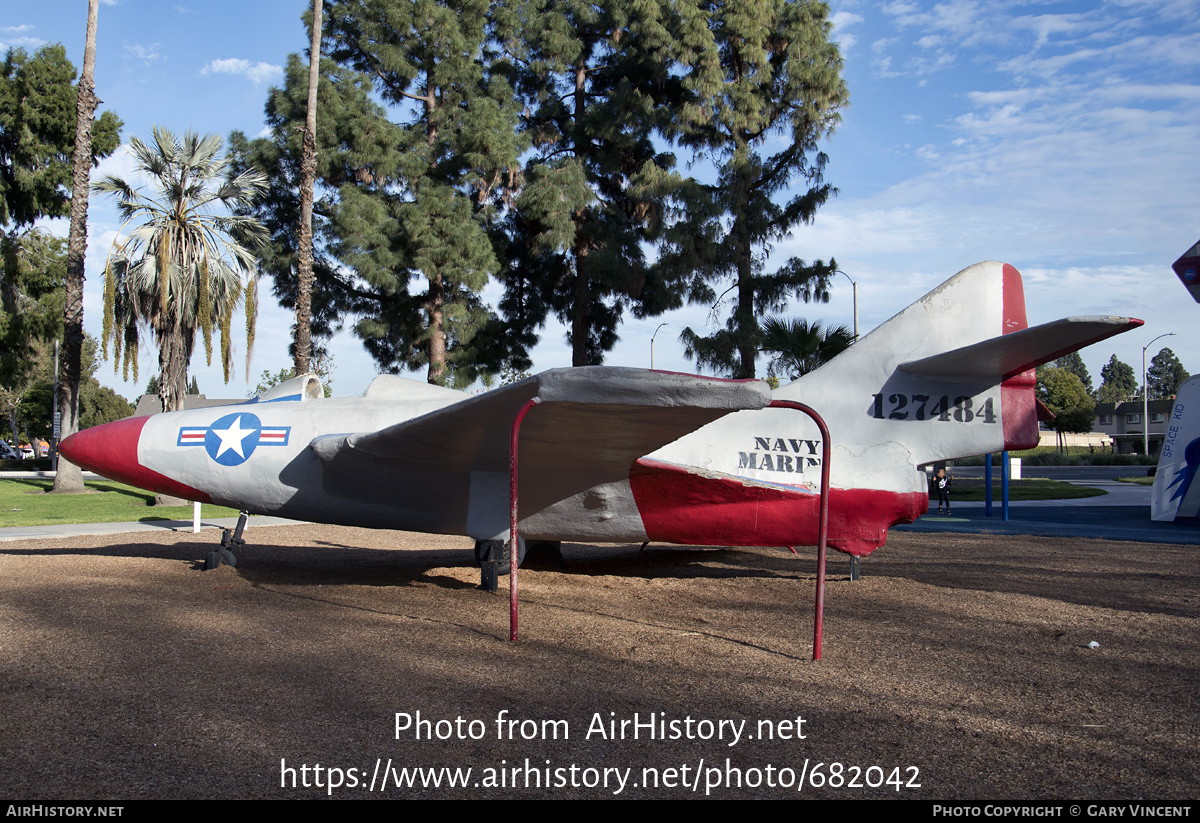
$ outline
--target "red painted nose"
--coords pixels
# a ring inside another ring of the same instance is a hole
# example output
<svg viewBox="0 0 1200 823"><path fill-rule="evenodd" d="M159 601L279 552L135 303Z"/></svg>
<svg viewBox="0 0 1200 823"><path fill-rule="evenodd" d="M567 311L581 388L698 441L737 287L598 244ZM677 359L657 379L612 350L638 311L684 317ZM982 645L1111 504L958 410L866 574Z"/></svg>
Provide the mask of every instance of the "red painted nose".
<svg viewBox="0 0 1200 823"><path fill-rule="evenodd" d="M139 417L126 419L83 430L68 437L60 445L60 453L76 465L110 478L139 485L132 479L141 468L138 458L138 444L142 429L149 417Z"/></svg>
<svg viewBox="0 0 1200 823"><path fill-rule="evenodd" d="M150 417L138 417L121 420L80 431L63 440L59 447L61 455L74 464L108 478L153 491L210 503L210 497L203 492L165 476L141 464L137 453L142 430Z"/></svg>

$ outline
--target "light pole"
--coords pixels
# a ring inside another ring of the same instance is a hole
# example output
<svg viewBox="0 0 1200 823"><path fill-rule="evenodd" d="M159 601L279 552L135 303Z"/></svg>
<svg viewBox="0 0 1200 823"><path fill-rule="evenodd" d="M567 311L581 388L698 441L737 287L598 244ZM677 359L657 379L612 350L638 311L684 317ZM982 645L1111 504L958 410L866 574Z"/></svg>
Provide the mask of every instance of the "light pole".
<svg viewBox="0 0 1200 823"><path fill-rule="evenodd" d="M853 330L855 342L858 340L859 334L858 312L857 291L857 283L844 271L839 269L835 271L844 275L852 283L853 305Z"/></svg>
<svg viewBox="0 0 1200 823"><path fill-rule="evenodd" d="M1174 336L1176 333L1167 333L1158 336L1150 341L1147 345L1142 348L1143 397L1143 413L1144 447L1143 454L1149 456L1149 434L1148 397L1148 386L1146 360L1146 353L1148 349L1156 340L1169 336Z"/></svg>
<svg viewBox="0 0 1200 823"><path fill-rule="evenodd" d="M654 368L654 339L663 326L669 325L669 323L664 321L656 329L652 336L650 347L650 367L652 371Z"/></svg>

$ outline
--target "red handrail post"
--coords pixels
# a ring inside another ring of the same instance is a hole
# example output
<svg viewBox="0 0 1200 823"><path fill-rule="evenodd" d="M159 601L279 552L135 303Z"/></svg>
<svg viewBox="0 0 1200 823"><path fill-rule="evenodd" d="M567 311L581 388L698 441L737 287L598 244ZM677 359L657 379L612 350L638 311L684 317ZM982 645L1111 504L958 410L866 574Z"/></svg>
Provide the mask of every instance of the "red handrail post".
<svg viewBox="0 0 1200 823"><path fill-rule="evenodd" d="M830 483L830 469L831 447L829 431L825 423L818 413L806 404L787 400L773 400L769 406L775 408L791 408L804 412L817 424L822 436L822 462L818 541L818 565L816 589L814 624L813 661L821 660L827 543L828 515L828 503Z"/></svg>
<svg viewBox="0 0 1200 823"><path fill-rule="evenodd" d="M527 413L542 400L535 396L524 404L518 412L512 426L510 442L510 538L511 542L510 559L510 641L516 642L518 638L518 583L517 579L519 556L518 515L518 447L520 426Z"/></svg>

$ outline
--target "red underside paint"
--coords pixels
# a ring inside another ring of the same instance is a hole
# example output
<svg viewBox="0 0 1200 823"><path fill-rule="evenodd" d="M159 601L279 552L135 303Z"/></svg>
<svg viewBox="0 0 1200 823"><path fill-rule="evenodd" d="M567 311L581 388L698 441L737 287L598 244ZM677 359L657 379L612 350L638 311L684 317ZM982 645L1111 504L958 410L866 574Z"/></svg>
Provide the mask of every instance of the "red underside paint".
<svg viewBox="0 0 1200 823"><path fill-rule="evenodd" d="M675 465L639 459L631 469L631 487L649 540L691 545L785 546L818 544L819 495L748 484L734 478L704 476ZM830 489L828 545L854 555L865 556L885 542L887 529L893 524L913 522L928 509L928 495L924 492L902 493L864 489Z"/></svg>
<svg viewBox="0 0 1200 823"><path fill-rule="evenodd" d="M121 420L84 430L70 436L59 445L61 454L76 465L106 477L144 489L202 502L211 502L211 498L204 493L143 466L138 459L138 445L141 432L149 416Z"/></svg>
<svg viewBox="0 0 1200 823"><path fill-rule="evenodd" d="M1001 403L1005 450L1019 450L1037 447L1039 440L1036 401L1034 392L1036 381L1035 371L1031 369L1006 379L1001 383ZM1003 313L1002 334L1007 334L1027 328L1027 317L1021 275L1013 266L1005 264L1003 268Z"/></svg>

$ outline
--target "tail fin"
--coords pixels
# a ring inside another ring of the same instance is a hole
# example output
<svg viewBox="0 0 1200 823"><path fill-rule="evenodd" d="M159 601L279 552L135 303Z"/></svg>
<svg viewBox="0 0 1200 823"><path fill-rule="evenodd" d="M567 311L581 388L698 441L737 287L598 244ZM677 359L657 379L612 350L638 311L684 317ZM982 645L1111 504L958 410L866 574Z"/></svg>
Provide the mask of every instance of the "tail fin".
<svg viewBox="0 0 1200 823"><path fill-rule="evenodd" d="M992 261L967 268L886 322L828 363L775 392L777 397L800 401L818 411L828 427L831 451L830 545L862 556L883 543L890 525L912 521L927 509L927 479L917 467L931 462L1035 445L1038 439L1033 367L1087 344L1142 324L1129 318L1077 318L1028 329L1021 278L1014 267ZM698 530L677 530L662 538L681 542L718 541L739 545L774 545L791 535L798 543L815 539L817 521L813 490L819 487L823 466L822 432L807 416L790 409L770 408L729 414L640 460L638 468L655 473L640 478L646 488L668 489L674 498L712 504L702 518L689 512L685 518Z"/></svg>
<svg viewBox="0 0 1200 823"><path fill-rule="evenodd" d="M1196 517L1200 511L1200 483L1194 483L1197 470L1200 465L1200 377L1195 377L1184 383L1177 393L1167 425L1153 486L1151 515L1154 521L1171 521L1179 517Z"/></svg>
<svg viewBox="0 0 1200 823"><path fill-rule="evenodd" d="M1012 265L987 261L965 269L881 325L823 367L780 389L779 396L798 399L837 394L853 400L845 421L853 429L855 420L864 422L861 433L850 430L837 439L868 444L882 437L902 443L917 464L1008 449L1032 448L1038 441L1034 367L1142 324L1141 320L1119 317L1077 317L1028 328L1021 275ZM863 420L861 406L866 402L873 423L977 423L973 426L890 426L887 434Z"/></svg>

